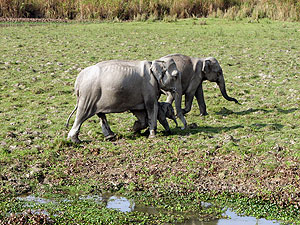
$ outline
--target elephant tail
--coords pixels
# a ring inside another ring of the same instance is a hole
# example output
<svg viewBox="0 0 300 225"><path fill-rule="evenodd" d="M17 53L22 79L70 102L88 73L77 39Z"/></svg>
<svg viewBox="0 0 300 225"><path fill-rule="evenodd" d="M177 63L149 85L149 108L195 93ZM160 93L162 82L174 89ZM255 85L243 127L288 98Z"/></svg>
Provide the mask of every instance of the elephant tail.
<svg viewBox="0 0 300 225"><path fill-rule="evenodd" d="M66 123L66 127L68 127L70 118L72 117L73 113L77 110L78 106L78 105L77 103L75 107L69 116Z"/></svg>
<svg viewBox="0 0 300 225"><path fill-rule="evenodd" d="M77 102L75 107L69 116L65 125L68 129L68 127L70 118L71 118L74 113L78 108L79 91L78 84L77 85L77 81L76 79L75 86L75 94L77 98Z"/></svg>

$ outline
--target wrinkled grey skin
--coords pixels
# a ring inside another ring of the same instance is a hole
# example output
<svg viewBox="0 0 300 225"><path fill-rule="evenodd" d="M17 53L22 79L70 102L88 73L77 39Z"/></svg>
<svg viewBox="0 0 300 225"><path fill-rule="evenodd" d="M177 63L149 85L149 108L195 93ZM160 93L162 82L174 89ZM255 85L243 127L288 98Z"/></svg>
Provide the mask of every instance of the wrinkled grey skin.
<svg viewBox="0 0 300 225"><path fill-rule="evenodd" d="M167 133L170 134L171 132L167 119L167 118L171 119L175 122L176 126L178 126L175 115L174 110L171 104L166 102L158 102L158 120L163 126ZM148 123L147 114L145 110L136 110L131 112L136 116L138 120L134 122L133 130L135 133L140 131L148 127Z"/></svg>
<svg viewBox="0 0 300 225"><path fill-rule="evenodd" d="M177 94L175 97L175 103L177 114L181 107L182 95L185 95L185 107L182 111L182 115L188 113L191 109L192 103L194 96L196 97L200 111L200 115L207 115L206 106L204 98L202 85L203 81L207 80L212 82L216 82L224 98L229 101L234 101L235 103L239 103L235 98L229 97L226 91L225 82L222 69L218 62L215 58L211 57L205 58L201 58L191 57L179 54L173 54L162 57L161 60L165 60L172 59L174 60L181 75L181 79L177 80L176 87ZM166 91L167 97L167 102L173 103L174 97L171 93L167 92Z"/></svg>
<svg viewBox="0 0 300 225"><path fill-rule="evenodd" d="M80 72L75 83L75 92L77 96L77 104L75 108L68 118L67 125L72 114L77 110L76 114L76 118L72 127L68 134L68 139L76 143L80 142L78 136L80 128L83 122L95 114L100 118L100 122L106 138L112 138L114 135L109 126L106 117L106 113L119 113L127 111L142 110L146 110L148 117L148 122L150 133L149 137L154 137L157 124L158 106L158 98L161 90L171 92L175 92L175 84L179 74L176 65L172 59L168 59L164 61L155 60L151 62L147 61L131 61L115 60L105 61L89 67Z"/></svg>

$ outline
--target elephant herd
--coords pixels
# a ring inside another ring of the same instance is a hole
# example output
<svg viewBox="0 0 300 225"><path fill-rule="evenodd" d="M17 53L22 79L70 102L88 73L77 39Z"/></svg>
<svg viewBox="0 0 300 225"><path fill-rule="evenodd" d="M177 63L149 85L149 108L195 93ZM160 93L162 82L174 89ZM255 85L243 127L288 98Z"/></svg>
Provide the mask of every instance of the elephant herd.
<svg viewBox="0 0 300 225"><path fill-rule="evenodd" d="M77 110L74 123L68 134L68 139L76 143L80 142L78 137L81 125L86 120L96 114L100 119L103 135L108 139L112 139L115 135L110 128L106 118L106 113L118 113L129 111L133 113L137 119L134 124L133 131L137 132L148 127L150 132L149 137L155 137L155 133L158 119L167 132L171 132L166 118L174 119L177 127L177 124L173 108L171 104L174 100L177 116L181 121L183 125L183 129L187 128L187 123L185 119L184 114L188 113L191 109L193 98L196 97L199 107L201 116L207 114L203 93L202 82L206 80L217 83L223 96L226 100L238 103L236 99L228 96L226 91L222 68L216 59L211 57L207 58L199 58L191 57L180 54L172 54L153 61L138 61L116 60L104 61L83 69L79 74L75 83L75 93L77 97L77 104L68 119L67 126L73 113ZM165 93L168 96L166 102L158 102L161 93ZM185 104L183 110L181 107L183 94L185 97Z"/></svg>

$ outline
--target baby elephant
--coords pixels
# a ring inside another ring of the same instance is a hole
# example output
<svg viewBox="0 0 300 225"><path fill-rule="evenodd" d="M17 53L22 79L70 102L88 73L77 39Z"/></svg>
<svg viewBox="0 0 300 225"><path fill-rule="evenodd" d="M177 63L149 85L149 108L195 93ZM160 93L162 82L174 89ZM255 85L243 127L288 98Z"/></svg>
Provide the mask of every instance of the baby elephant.
<svg viewBox="0 0 300 225"><path fill-rule="evenodd" d="M172 119L175 123L177 128L177 126L178 126L175 115L174 110L171 104L166 102L158 102L158 120L163 126L167 133L170 134L171 132L168 122L166 118ZM135 121L135 122L133 126L133 130L135 133L140 131L148 127L148 119L147 114L145 110L133 110L135 111L131 111L137 118L139 120Z"/></svg>
<svg viewBox="0 0 300 225"><path fill-rule="evenodd" d="M157 118L161 124L162 124L165 129L167 134L171 134L171 130L170 130L168 122L166 118L172 119L175 123L177 128L178 127L178 123L177 123L174 111L172 104L165 102L158 102L158 111ZM137 133L144 129L148 127L148 118L146 110L130 110L136 117L138 119L134 124L132 130L135 133ZM111 132L110 129L105 126L102 126L102 131L107 140L111 140L115 137L114 133L113 135L107 135Z"/></svg>

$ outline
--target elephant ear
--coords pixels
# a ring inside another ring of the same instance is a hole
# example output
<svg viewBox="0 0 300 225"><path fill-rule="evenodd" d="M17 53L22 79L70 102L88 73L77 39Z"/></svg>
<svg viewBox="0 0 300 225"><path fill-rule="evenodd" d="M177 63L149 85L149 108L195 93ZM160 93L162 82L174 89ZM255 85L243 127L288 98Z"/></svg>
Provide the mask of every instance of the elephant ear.
<svg viewBox="0 0 300 225"><path fill-rule="evenodd" d="M212 63L210 59L204 59L202 66L202 72L207 73L211 72Z"/></svg>
<svg viewBox="0 0 300 225"><path fill-rule="evenodd" d="M177 68L175 61L171 58L169 59L165 62L166 66L166 70L168 70L170 75L175 78L177 78L180 74Z"/></svg>
<svg viewBox="0 0 300 225"><path fill-rule="evenodd" d="M202 69L202 65L203 63L201 59L197 59L196 61L193 61L193 71L196 72L194 73L199 75L201 76Z"/></svg>
<svg viewBox="0 0 300 225"><path fill-rule="evenodd" d="M150 67L150 73L153 74L153 75L157 80L160 84L161 79L162 79L165 72L166 71L165 66L163 61L162 61L157 60L153 61Z"/></svg>

